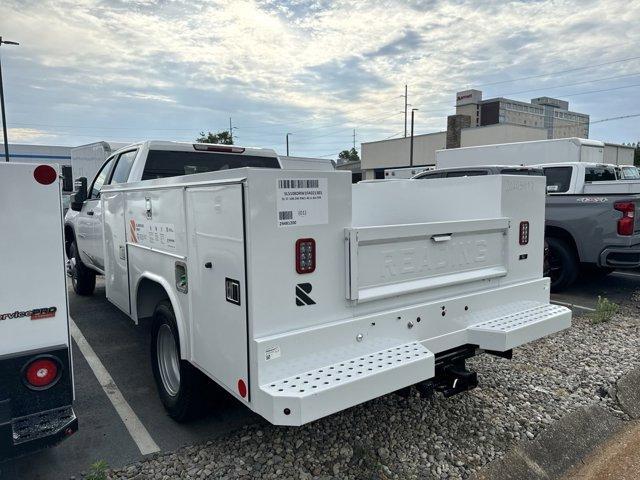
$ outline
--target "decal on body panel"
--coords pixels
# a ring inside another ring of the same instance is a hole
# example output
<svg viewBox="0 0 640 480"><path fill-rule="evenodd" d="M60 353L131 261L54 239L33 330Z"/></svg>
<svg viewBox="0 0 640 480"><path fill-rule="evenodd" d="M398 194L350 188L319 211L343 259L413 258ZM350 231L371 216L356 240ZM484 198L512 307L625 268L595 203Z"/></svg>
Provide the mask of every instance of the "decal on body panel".
<svg viewBox="0 0 640 480"><path fill-rule="evenodd" d="M145 246L159 248L176 249L175 230L174 224L153 222L141 222L131 219L129 226L129 242Z"/></svg>
<svg viewBox="0 0 640 480"><path fill-rule="evenodd" d="M277 215L276 219L278 227L328 224L328 183L327 178L305 179L277 179Z"/></svg>

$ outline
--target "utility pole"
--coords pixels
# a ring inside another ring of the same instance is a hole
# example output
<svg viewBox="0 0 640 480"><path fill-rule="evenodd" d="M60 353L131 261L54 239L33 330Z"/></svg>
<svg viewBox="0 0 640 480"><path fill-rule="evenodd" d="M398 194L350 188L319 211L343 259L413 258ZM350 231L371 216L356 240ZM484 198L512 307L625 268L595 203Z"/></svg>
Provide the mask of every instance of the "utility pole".
<svg viewBox="0 0 640 480"><path fill-rule="evenodd" d="M354 151L356 147L356 131L357 130L353 129L353 147Z"/></svg>
<svg viewBox="0 0 640 480"><path fill-rule="evenodd" d="M229 117L229 131L231 144L233 144L233 134L232 119L233 118Z"/></svg>
<svg viewBox="0 0 640 480"><path fill-rule="evenodd" d="M4 147L5 159L6 162L9 162L8 137L7 134L7 128L5 108L4 97L4 92L3 87L2 78L1 57L0 59L0 106L3 128ZM0 35L0 48L3 44L10 45L19 45L19 43L17 42L3 40Z"/></svg>
<svg viewBox="0 0 640 480"><path fill-rule="evenodd" d="M405 83L405 94L403 95L404 99L404 136L406 139L407 135L407 121L408 93L407 85Z"/></svg>
<svg viewBox="0 0 640 480"><path fill-rule="evenodd" d="M291 133L286 133L286 155L289 156L289 135L291 135Z"/></svg>
<svg viewBox="0 0 640 480"><path fill-rule="evenodd" d="M410 164L411 168L413 166L414 142L414 113L419 109L415 108L411 108L411 127L410 148Z"/></svg>

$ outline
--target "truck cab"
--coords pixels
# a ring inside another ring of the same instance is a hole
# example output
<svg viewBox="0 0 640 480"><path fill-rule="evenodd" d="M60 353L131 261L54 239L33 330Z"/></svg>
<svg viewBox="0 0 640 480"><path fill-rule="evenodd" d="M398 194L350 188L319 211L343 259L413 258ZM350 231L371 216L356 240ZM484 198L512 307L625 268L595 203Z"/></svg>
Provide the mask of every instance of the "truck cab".
<svg viewBox="0 0 640 480"><path fill-rule="evenodd" d="M105 213L102 209L100 198L102 189L108 185L125 184L148 180L243 167L282 168L275 150L242 147L231 145L222 145L159 141L147 141L126 146L116 151L106 159L93 179L88 183L86 178L78 178L75 183L76 191L65 219L65 250L69 260L67 269L75 292L81 295L91 295L95 287L95 274L104 274L103 219Z"/></svg>

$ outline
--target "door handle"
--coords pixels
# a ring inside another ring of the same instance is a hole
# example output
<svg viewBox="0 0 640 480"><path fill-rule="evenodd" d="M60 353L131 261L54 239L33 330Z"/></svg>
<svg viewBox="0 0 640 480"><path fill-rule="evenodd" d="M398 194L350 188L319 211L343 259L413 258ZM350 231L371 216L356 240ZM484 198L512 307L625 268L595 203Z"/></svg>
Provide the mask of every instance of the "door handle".
<svg viewBox="0 0 640 480"><path fill-rule="evenodd" d="M438 235L432 235L430 239L437 243L444 242L451 240L452 236L452 234L442 234Z"/></svg>
<svg viewBox="0 0 640 480"><path fill-rule="evenodd" d="M87 211L87 215L92 216L94 215L94 211L90 210L91 211Z"/></svg>
<svg viewBox="0 0 640 480"><path fill-rule="evenodd" d="M212 262L206 262L204 265L205 268L210 269L212 268Z"/></svg>

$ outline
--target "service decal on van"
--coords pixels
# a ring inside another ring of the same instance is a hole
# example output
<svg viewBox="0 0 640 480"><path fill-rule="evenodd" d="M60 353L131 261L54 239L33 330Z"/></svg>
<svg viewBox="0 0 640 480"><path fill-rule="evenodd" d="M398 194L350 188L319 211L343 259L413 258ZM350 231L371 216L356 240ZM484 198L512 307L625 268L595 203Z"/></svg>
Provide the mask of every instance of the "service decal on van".
<svg viewBox="0 0 640 480"><path fill-rule="evenodd" d="M31 320L37 320L55 317L57 311L57 307L48 307L44 308L35 308L30 310L22 311L15 311L11 313L0 314L0 321L11 319L26 317L30 317Z"/></svg>

